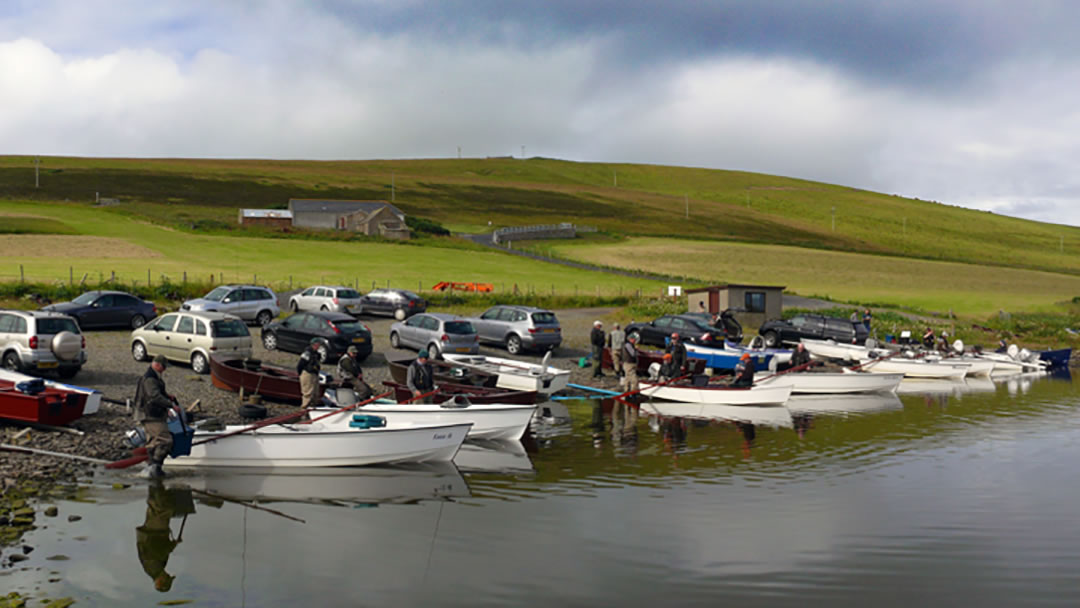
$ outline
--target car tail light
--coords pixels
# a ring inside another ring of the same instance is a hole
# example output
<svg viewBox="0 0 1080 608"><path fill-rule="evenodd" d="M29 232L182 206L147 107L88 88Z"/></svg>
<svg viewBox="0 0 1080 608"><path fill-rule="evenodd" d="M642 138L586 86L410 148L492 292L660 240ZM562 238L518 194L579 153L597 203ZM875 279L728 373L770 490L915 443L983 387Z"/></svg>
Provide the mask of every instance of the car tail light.
<svg viewBox="0 0 1080 608"><path fill-rule="evenodd" d="M711 337L710 334L706 334L703 334L702 339L704 341L709 341Z"/></svg>
<svg viewBox="0 0 1080 608"><path fill-rule="evenodd" d="M367 331L370 333L371 333L371 331L370 327L365 324L362 324L362 325L365 329Z"/></svg>
<svg viewBox="0 0 1080 608"><path fill-rule="evenodd" d="M86 341L85 336L81 336L81 346L84 350L86 346Z"/></svg>
<svg viewBox="0 0 1080 608"><path fill-rule="evenodd" d="M152 304L152 314L155 316L157 316L157 309L155 304Z"/></svg>
<svg viewBox="0 0 1080 608"><path fill-rule="evenodd" d="M528 328L528 333L533 334L537 333L537 329L535 328Z"/></svg>
<svg viewBox="0 0 1080 608"><path fill-rule="evenodd" d="M475 342L479 342L479 339L478 334L473 334L473 341Z"/></svg>
<svg viewBox="0 0 1080 608"><path fill-rule="evenodd" d="M38 347L38 336L34 335L36 336L31 336L29 339L29 348L32 349L37 349Z"/></svg>
<svg viewBox="0 0 1080 608"><path fill-rule="evenodd" d="M416 302L410 300L408 305L410 306L408 307L414 307L416 306Z"/></svg>
<svg viewBox="0 0 1080 608"><path fill-rule="evenodd" d="M339 328L332 324L330 324L331 329L333 330L335 334L341 334L341 330Z"/></svg>
<svg viewBox="0 0 1080 608"><path fill-rule="evenodd" d="M449 342L450 339L448 335L447 334L443 334L440 339L441 339L442 342Z"/></svg>
<svg viewBox="0 0 1080 608"><path fill-rule="evenodd" d="M215 351L217 350L217 346L212 346L208 348L211 351Z"/></svg>
<svg viewBox="0 0 1080 608"><path fill-rule="evenodd" d="M332 300L332 302L336 305L340 304L339 303L339 299L336 297L335 296Z"/></svg>

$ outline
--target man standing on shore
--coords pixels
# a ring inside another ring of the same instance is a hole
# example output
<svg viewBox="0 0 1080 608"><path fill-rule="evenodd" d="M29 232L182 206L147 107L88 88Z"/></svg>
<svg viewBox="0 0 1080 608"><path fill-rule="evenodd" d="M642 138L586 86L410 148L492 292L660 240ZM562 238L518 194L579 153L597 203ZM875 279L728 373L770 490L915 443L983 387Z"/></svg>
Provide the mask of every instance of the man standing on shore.
<svg viewBox="0 0 1080 608"><path fill-rule="evenodd" d="M301 354L297 366L297 372L299 373L302 398L301 408L307 409L316 405L316 393L318 389L321 364L320 355L317 349L320 341L316 338L312 338L307 348Z"/></svg>
<svg viewBox="0 0 1080 608"><path fill-rule="evenodd" d="M612 360L612 368L616 375L620 377L625 376L622 368L622 350L625 344L626 336L619 323L615 323L612 330L609 335L608 344Z"/></svg>
<svg viewBox="0 0 1080 608"><path fill-rule="evenodd" d="M590 334L590 342L592 349L592 356L594 363L594 369L593 378L599 378L603 377L602 368L602 355L606 340L602 329L603 325L601 321L596 320Z"/></svg>
<svg viewBox="0 0 1080 608"><path fill-rule="evenodd" d="M167 364L166 358L159 354L154 357L148 369L138 382L134 401L137 421L143 426L147 441L146 447L148 456L147 468L140 475L151 478L159 478L164 476L162 464L171 451L173 440L167 425L167 416L173 405L173 401L166 391L162 375Z"/></svg>
<svg viewBox="0 0 1080 608"><path fill-rule="evenodd" d="M622 350L622 366L625 377L625 382L624 387L626 391L636 391L638 387L637 366L638 368L638 352L636 346L638 338L636 332L627 337L627 340Z"/></svg>

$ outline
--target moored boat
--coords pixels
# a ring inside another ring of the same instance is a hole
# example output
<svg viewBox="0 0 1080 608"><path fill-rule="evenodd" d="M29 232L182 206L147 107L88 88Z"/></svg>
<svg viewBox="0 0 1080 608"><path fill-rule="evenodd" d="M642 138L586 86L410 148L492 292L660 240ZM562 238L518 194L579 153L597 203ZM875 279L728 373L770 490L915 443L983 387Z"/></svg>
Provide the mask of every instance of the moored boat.
<svg viewBox="0 0 1080 608"><path fill-rule="evenodd" d="M429 359L433 369L433 374L436 385L472 386L492 388L496 388L497 375L469 370L459 366L454 366L444 361ZM403 385L407 383L407 371L409 366L415 358L394 360L388 359L388 365L393 381Z"/></svg>
<svg viewBox="0 0 1080 608"><path fill-rule="evenodd" d="M528 405L538 403L539 394L535 391L523 391L446 383L436 383L436 392L429 400L435 402L443 402L458 396L464 396L472 403L498 403ZM394 400L401 402L412 398L412 392L402 383L383 381L384 385L394 390Z"/></svg>
<svg viewBox="0 0 1080 608"><path fill-rule="evenodd" d="M82 387L60 382L50 379L44 378L43 380L46 386L57 389L61 391L80 393L86 395L86 401L83 412L83 416L93 414L99 411L102 397L102 393L94 389ZM17 383L35 379L35 377L10 370L0 368L0 380L7 380Z"/></svg>
<svg viewBox="0 0 1080 608"><path fill-rule="evenodd" d="M643 349L638 347L638 360L637 371L640 376L645 377L649 376L649 368L653 363L662 364L665 351ZM703 374L707 363L703 359L687 358L688 372L692 374ZM602 368L609 369L613 368L610 350L610 348L605 348L602 353Z"/></svg>
<svg viewBox="0 0 1080 608"><path fill-rule="evenodd" d="M843 344L830 340L818 340L803 338L801 342L809 353L815 358L822 359L834 359L855 361L870 358L870 349L864 346L852 344Z"/></svg>
<svg viewBox="0 0 1080 608"><path fill-rule="evenodd" d="M936 363L909 359L887 358L862 360L859 368L863 371L873 373L902 373L905 377L928 378L961 379L967 374L970 364L966 363Z"/></svg>
<svg viewBox="0 0 1080 608"><path fill-rule="evenodd" d="M1067 368L1071 357L1071 348L1039 351L1039 359L1047 363L1050 369Z"/></svg>
<svg viewBox="0 0 1080 608"><path fill-rule="evenodd" d="M873 392L893 392L904 377L903 373L825 372L801 372L774 374L767 372L758 372L755 376L755 384L790 385L794 394L806 393L831 394Z"/></svg>
<svg viewBox="0 0 1080 608"><path fill-rule="evenodd" d="M648 381L639 381L641 393L644 397L689 403L699 403L737 405L783 405L791 394L791 386L772 386L765 384L748 387L735 387L717 384L707 384L699 386L685 383L661 384Z"/></svg>
<svg viewBox="0 0 1080 608"><path fill-rule="evenodd" d="M476 372L497 375L496 386L507 389L534 391L546 396L566 388L570 377L570 371L560 369L547 365L547 355L541 364L533 364L525 361L481 355L444 354L443 358L447 363Z"/></svg>
<svg viewBox="0 0 1080 608"><path fill-rule="evenodd" d="M61 426L71 423L83 415L87 395L71 391L65 391L45 386L43 382L14 382L7 380L0 380L0 420Z"/></svg>
<svg viewBox="0 0 1080 608"><path fill-rule="evenodd" d="M757 348L752 345L758 342L763 343L763 340L751 342L751 346L746 346L729 340L724 343L724 349L739 352L746 352L752 355L763 355L765 354L772 355L772 359L779 365L785 364L789 362L793 354L792 349L770 348Z"/></svg>
<svg viewBox="0 0 1080 608"><path fill-rule="evenodd" d="M773 358L772 354L759 351L735 351L689 343L686 346L688 358L704 360L706 367L715 370L734 370L744 352L748 352L754 362L756 369L766 369Z"/></svg>
<svg viewBox="0 0 1080 608"><path fill-rule="evenodd" d="M226 359L211 355L210 360L211 379L214 386L235 392L242 389L249 394L258 394L268 398L286 401L299 402L302 398L298 373L293 369L256 360ZM315 399L321 397L321 392L325 387L325 383L320 382Z"/></svg>

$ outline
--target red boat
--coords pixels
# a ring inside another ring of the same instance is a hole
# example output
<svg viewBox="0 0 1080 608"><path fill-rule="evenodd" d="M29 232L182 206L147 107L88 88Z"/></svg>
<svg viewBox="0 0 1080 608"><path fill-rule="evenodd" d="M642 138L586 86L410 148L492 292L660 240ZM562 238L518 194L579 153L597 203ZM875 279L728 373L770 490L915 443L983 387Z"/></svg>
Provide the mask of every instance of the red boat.
<svg viewBox="0 0 1080 608"><path fill-rule="evenodd" d="M645 350L638 348L638 375L648 376L648 370L650 365L655 362L662 365L663 359L664 351ZM703 374L704 372L706 361L703 359L687 358L687 364L690 368L689 372L693 374ZM611 353L609 348L604 348L602 354L602 368L607 369L612 369L612 364Z"/></svg>
<svg viewBox="0 0 1080 608"><path fill-rule="evenodd" d="M432 398L432 402L439 403L448 400L457 395L467 396L470 402L478 404L520 404L529 405L537 403L538 392L534 391L518 391L494 388L447 383L438 383L436 393ZM383 384L393 389L395 393L394 398L399 402L410 399L413 395L406 385L396 382L384 381Z"/></svg>
<svg viewBox="0 0 1080 608"><path fill-rule="evenodd" d="M453 366L449 363L441 360L429 359L433 369L434 380L440 387L449 384L468 387L483 387L494 388L499 376L493 374L486 374ZM388 360L391 376L395 382L403 385L407 383L407 369L414 359L407 359L403 360Z"/></svg>
<svg viewBox="0 0 1080 608"><path fill-rule="evenodd" d="M5 420L59 426L65 425L80 418L83 414L87 398L86 394L46 387L39 392L32 394L17 390L15 382L0 379L0 420Z"/></svg>
<svg viewBox="0 0 1080 608"><path fill-rule="evenodd" d="M211 379L214 386L235 392L243 388L246 394L258 394L264 397L279 400L300 402L302 398L298 373L293 369L256 360L232 359L228 360L211 355L210 362ZM320 399L325 385L320 383L316 396L316 402Z"/></svg>

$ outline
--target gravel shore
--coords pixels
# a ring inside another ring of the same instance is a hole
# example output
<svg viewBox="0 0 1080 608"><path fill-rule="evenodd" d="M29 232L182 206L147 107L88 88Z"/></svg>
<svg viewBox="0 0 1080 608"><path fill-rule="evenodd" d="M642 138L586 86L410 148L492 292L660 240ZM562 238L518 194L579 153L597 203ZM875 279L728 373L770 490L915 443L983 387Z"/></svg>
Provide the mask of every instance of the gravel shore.
<svg viewBox="0 0 1080 608"><path fill-rule="evenodd" d="M15 433L25 430L13 425L0 425L0 442L106 460L117 460L131 455L123 434L136 426L124 406L104 402L99 412L79 419L70 426L83 431L84 435L30 429L15 441ZM133 361L130 352L130 331L117 330L86 332L88 362L71 383L97 389L110 399L122 400L133 397L137 380L145 371L148 364ZM556 311L563 329L564 343L552 354L551 365L572 370L572 382L614 389L618 387L610 372L599 382L592 378L593 368L579 368L577 361L589 352L588 337L593 321L599 319L605 321L605 330L610 328L609 318L616 309L576 309ZM186 366L175 364L168 367L164 375L167 388L185 407L199 399L201 412L230 425L243 422L238 413L239 395L214 387L209 376L196 374ZM61 458L2 451L0 455L0 490L14 484L17 478L73 479L81 475L93 475L93 465ZM389 329L394 320L380 317L363 317L373 333L374 351L363 363L366 381L378 390L384 380L391 380L386 358L405 358L416 355L413 351L391 349L389 342ZM283 365L296 365L297 354L264 350L258 328L251 328L255 358ZM267 401L268 416L273 416L296 411L295 405ZM480 352L496 356L508 356L504 350L483 345ZM539 362L543 353L528 353L517 358Z"/></svg>

